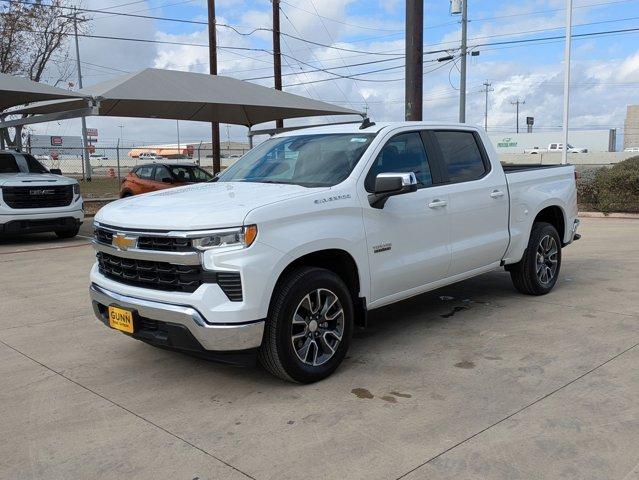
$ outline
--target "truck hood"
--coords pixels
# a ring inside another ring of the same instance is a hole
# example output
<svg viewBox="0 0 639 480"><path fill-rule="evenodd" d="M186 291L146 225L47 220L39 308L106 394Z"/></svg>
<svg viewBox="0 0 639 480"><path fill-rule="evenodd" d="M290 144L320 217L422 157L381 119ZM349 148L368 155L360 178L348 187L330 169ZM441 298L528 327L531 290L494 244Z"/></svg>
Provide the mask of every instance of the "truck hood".
<svg viewBox="0 0 639 480"><path fill-rule="evenodd" d="M76 183L74 180L57 175L50 174L20 173L0 173L0 186L27 186L50 185L68 185Z"/></svg>
<svg viewBox="0 0 639 480"><path fill-rule="evenodd" d="M107 205L100 210L95 218L96 222L117 227L132 229L171 230L198 230L241 226L247 214L253 209L284 200L313 194L330 188L308 188L295 185L240 182L221 182L189 185L122 199Z"/></svg>

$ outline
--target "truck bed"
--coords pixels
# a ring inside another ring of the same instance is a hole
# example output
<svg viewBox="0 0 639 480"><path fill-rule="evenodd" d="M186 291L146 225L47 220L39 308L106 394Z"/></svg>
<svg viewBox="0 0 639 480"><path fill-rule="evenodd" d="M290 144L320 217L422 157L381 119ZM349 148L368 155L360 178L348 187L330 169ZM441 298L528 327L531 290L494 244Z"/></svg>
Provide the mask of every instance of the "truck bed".
<svg viewBox="0 0 639 480"><path fill-rule="evenodd" d="M525 171L545 169L563 167L570 166L570 164L565 165L559 164L550 164L546 165L536 164L502 164L502 168L506 174L511 173Z"/></svg>

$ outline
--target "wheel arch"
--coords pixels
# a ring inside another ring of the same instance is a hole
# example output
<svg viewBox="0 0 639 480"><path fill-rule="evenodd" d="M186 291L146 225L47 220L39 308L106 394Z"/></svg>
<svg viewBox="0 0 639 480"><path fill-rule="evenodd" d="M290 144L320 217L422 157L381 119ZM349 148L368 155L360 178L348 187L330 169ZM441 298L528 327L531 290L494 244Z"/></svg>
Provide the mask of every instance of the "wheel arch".
<svg viewBox="0 0 639 480"><path fill-rule="evenodd" d="M562 242L565 242L566 226L566 217L564 209L560 206L556 204L552 204L543 208L538 212L533 221L533 225L538 222L545 222L554 226L557 231Z"/></svg>
<svg viewBox="0 0 639 480"><path fill-rule="evenodd" d="M363 291L363 284L362 273L353 255L347 251L341 248L323 248L325 249L316 250L302 254L292 260L283 268L278 277L272 292L270 302L273 302L273 294L277 289L287 274L296 269L302 267L312 267L323 268L333 272L341 278L348 288L353 299L355 312L355 323L359 326L365 326L366 320L366 300Z"/></svg>

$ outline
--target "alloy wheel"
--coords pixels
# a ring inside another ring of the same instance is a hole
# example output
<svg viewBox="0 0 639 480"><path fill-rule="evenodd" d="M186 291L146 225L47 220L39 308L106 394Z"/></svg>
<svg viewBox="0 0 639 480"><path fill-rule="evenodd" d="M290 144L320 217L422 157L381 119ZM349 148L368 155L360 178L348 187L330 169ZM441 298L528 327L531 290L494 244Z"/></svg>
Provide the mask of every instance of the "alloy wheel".
<svg viewBox="0 0 639 480"><path fill-rule="evenodd" d="M293 315L291 337L292 345L298 359L308 366L321 366L333 357L342 339L344 332L344 310L337 295L328 289L319 288L307 294L299 303Z"/></svg>

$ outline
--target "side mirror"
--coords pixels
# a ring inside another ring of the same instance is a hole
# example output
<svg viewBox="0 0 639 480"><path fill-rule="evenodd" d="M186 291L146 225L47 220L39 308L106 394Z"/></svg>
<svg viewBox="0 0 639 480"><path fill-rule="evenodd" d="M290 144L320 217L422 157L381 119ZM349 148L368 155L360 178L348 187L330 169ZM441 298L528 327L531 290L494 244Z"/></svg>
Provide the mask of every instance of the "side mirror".
<svg viewBox="0 0 639 480"><path fill-rule="evenodd" d="M49 169L49 171L51 174L58 175L62 175L62 173L61 169L57 168L51 168L53 169Z"/></svg>
<svg viewBox="0 0 639 480"><path fill-rule="evenodd" d="M172 178L168 177L165 177L161 179L161 181L162 183L173 184L174 182Z"/></svg>
<svg viewBox="0 0 639 480"><path fill-rule="evenodd" d="M392 196L400 195L417 191L417 179L413 172L407 173L381 173L376 177L375 186L375 190L373 194L369 195L369 203L374 208L380 209L384 208L386 201Z"/></svg>

